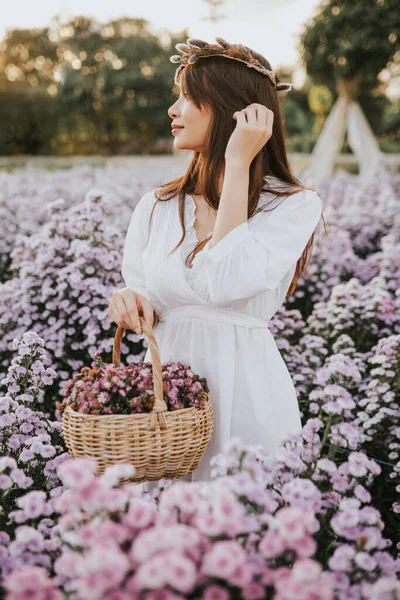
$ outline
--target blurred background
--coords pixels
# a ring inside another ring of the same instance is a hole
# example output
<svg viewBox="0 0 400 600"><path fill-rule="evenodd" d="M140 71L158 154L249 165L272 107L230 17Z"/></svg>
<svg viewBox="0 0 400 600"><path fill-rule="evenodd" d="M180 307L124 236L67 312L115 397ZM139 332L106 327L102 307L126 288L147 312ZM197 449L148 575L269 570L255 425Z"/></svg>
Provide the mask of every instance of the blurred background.
<svg viewBox="0 0 400 600"><path fill-rule="evenodd" d="M359 81L357 100L381 151L396 161L400 148L400 86L399 13L397 0L278 0L175 0L171 3L151 0L142 3L123 0L100 4L97 0L44 0L34 3L23 0L18 3L9 3L0 30L0 165L4 168L26 164L31 156L42 166L52 156L57 164L73 164L75 159L102 163L106 157L173 155L175 151L167 111L175 99L173 80L176 67L168 58L176 53L175 44L194 36L213 42L216 36L245 44L264 54L283 81L291 81L294 88L282 98L288 149L292 157L307 156L312 152L340 93L338 85L341 81ZM352 150L345 134L340 143L339 154L352 169Z"/></svg>

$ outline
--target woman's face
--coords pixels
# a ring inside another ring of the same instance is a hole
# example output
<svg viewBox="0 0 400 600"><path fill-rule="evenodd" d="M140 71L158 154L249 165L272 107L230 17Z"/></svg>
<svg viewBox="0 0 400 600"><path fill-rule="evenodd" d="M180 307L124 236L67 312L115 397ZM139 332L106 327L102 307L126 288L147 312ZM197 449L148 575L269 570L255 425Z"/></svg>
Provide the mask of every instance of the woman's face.
<svg viewBox="0 0 400 600"><path fill-rule="evenodd" d="M180 150L186 149L204 153L204 140L211 118L211 111L206 107L203 106L200 111L188 95L185 87L182 88L178 100L168 109L168 114L174 123L183 127L182 129L171 130L171 133L174 138L174 147Z"/></svg>

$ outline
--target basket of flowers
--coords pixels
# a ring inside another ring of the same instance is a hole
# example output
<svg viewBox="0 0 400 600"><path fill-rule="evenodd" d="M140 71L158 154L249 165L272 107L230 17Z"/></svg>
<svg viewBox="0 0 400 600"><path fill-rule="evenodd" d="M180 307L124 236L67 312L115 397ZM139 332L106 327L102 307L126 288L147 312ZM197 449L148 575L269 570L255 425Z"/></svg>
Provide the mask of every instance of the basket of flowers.
<svg viewBox="0 0 400 600"><path fill-rule="evenodd" d="M133 464L136 472L128 481L141 482L164 478L173 479L187 475L196 469L211 438L214 421L214 417L206 379L194 374L190 367L178 362L161 363L158 345L152 328L139 316L143 334L147 337L153 363L140 361L136 364L120 366L120 347L125 328L118 327L114 337L111 365L104 363L99 352L95 354L91 367L84 367L71 379L67 381L63 401L56 404L62 416L64 436L68 452L76 457L91 457L96 459L100 475L107 465L123 462Z"/></svg>

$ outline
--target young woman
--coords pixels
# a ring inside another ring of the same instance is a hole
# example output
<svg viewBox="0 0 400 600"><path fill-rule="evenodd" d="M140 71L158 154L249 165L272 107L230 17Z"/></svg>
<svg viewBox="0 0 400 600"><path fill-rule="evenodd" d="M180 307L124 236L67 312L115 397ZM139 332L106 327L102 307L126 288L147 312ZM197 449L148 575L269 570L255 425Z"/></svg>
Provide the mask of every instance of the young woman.
<svg viewBox="0 0 400 600"><path fill-rule="evenodd" d="M291 172L286 153L283 124L278 93L290 89L290 84L282 84L264 56L245 46L231 44L217 37L218 45L192 39L175 47L184 55L171 57L172 62L182 62L174 77L181 93L168 112L172 122L175 149L192 149L192 160L184 175L142 196L132 215L125 242L122 272L127 287L113 293L109 308L110 317L118 324L141 334L138 313L154 328L162 361L181 361L207 380L214 412L214 429L212 438L197 469L184 479L195 481L211 479L210 458L221 451L231 437L238 436L247 444L260 444L273 454L286 434L300 432L301 422L295 387L268 325L288 295L294 292L298 279L309 264L315 231L321 216L322 201L316 192L301 185ZM152 362L149 348L143 360Z"/></svg>

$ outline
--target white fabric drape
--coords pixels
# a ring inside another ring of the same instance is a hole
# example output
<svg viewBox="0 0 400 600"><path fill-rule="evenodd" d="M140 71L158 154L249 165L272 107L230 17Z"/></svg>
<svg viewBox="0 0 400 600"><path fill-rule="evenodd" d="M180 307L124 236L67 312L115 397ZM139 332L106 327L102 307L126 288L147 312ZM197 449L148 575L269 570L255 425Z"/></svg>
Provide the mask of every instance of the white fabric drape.
<svg viewBox="0 0 400 600"><path fill-rule="evenodd" d="M348 135L348 142L359 163L359 179L365 181L372 177L376 166L382 156L379 147L372 130L358 102L354 101L349 102L345 97L340 95L334 105L326 121L311 155L309 165L305 171L304 176L314 181L330 178L333 174L336 158L343 146L346 130Z"/></svg>
<svg viewBox="0 0 400 600"><path fill-rule="evenodd" d="M366 179L375 168L381 153L378 144L370 126L358 102L351 102L348 108L347 123L347 132L349 145L358 159L361 179Z"/></svg>

